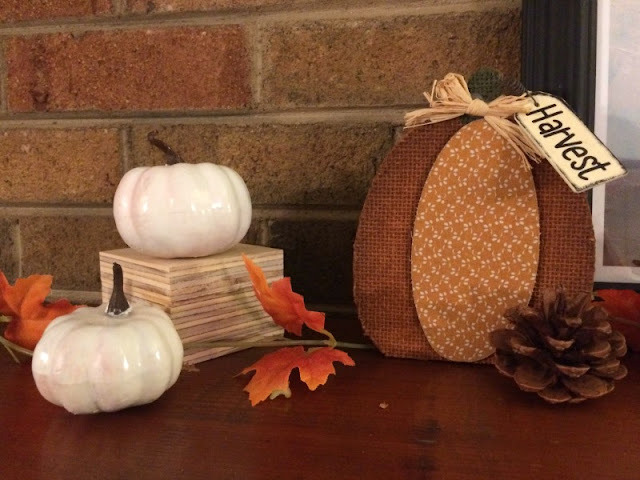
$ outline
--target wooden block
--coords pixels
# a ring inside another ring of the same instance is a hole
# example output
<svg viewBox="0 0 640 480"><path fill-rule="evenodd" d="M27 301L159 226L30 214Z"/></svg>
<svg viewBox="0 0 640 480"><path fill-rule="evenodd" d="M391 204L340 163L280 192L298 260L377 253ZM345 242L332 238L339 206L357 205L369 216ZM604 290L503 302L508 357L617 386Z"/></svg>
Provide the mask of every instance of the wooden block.
<svg viewBox="0 0 640 480"><path fill-rule="evenodd" d="M242 349L234 347L215 348L200 345L196 348L189 348L189 342L204 342L210 340L257 340L280 336L284 333L263 310L253 291L252 285L241 255L245 254L264 271L269 283L283 277L283 250L244 244L240 244L225 252L207 257L182 259L160 259L147 256L128 248L100 252L100 269L103 302L108 302L111 294L113 281L112 266L115 261L122 266L124 275L124 292L131 303L141 302L159 306L171 317L185 346L185 363L196 363Z"/></svg>
<svg viewBox="0 0 640 480"><path fill-rule="evenodd" d="M220 347L218 348L212 348L195 350L191 349L185 350L184 362L187 364L195 364L206 360L215 358L241 350L240 348L232 347ZM250 335L242 338L243 340L252 341L266 340L283 336L282 335L282 330L269 333L267 332L263 332L258 335Z"/></svg>

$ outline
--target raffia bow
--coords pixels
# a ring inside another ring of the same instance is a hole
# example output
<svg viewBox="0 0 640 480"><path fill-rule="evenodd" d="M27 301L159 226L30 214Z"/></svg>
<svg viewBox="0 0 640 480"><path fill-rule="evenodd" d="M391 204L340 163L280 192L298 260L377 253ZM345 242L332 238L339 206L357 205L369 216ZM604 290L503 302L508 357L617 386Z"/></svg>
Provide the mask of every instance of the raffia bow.
<svg viewBox="0 0 640 480"><path fill-rule="evenodd" d="M520 127L508 118L518 113L528 113L533 107L533 101L525 95L517 96L501 96L488 103L480 99L474 99L469 91L466 81L462 75L450 73L441 81L434 81L431 93L423 93L431 107L416 110L405 115L405 127L410 128L449 120L466 114L481 117L514 148L529 168L528 158L538 163L544 155L536 144L530 140Z"/></svg>

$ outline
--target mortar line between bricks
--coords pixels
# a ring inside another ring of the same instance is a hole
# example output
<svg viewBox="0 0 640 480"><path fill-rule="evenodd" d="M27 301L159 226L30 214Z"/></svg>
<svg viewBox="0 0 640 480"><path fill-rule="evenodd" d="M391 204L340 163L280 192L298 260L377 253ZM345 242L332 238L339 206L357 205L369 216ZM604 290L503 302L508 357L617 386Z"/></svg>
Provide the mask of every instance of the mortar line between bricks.
<svg viewBox="0 0 640 480"><path fill-rule="evenodd" d="M131 131L130 126L125 126L119 130L119 141L120 151L120 162L121 174L124 175L130 168L130 145Z"/></svg>
<svg viewBox="0 0 640 480"><path fill-rule="evenodd" d="M118 16L126 15L127 13L127 1L125 0L112 0L111 4L113 5L113 13Z"/></svg>
<svg viewBox="0 0 640 480"><path fill-rule="evenodd" d="M249 38L250 52L251 78L251 88L253 99L253 105L260 105L262 102L262 91L263 69L263 39L262 24L259 22L248 34Z"/></svg>
<svg viewBox="0 0 640 480"><path fill-rule="evenodd" d="M261 245L265 246L269 245L270 239L270 233L269 222L266 218L258 221L258 228L257 243Z"/></svg>
<svg viewBox="0 0 640 480"><path fill-rule="evenodd" d="M112 127L127 125L143 125L156 124L160 125L189 124L250 125L267 124L304 124L321 123L336 124L352 122L361 123L389 123L400 125L404 124L404 115L409 111L427 106L425 104L399 105L388 107L324 108L289 111L226 113L193 113L189 115L170 115L163 112L145 115L140 112L107 117L89 116L75 113L53 114L14 114L10 116L0 115L2 129L49 128Z"/></svg>
<svg viewBox="0 0 640 480"><path fill-rule="evenodd" d="M52 289L48 297L52 299L65 298L76 304L102 304L102 295L100 291L69 290L65 289Z"/></svg>
<svg viewBox="0 0 640 480"><path fill-rule="evenodd" d="M95 207L85 206L60 206L43 204L41 205L0 205L0 217L39 217L62 216L88 216L101 217L113 215L111 206L104 207L100 206Z"/></svg>
<svg viewBox="0 0 640 480"><path fill-rule="evenodd" d="M521 0L488 0L480 2L471 0L461 0L460 2L431 5L425 5L423 1L403 5L357 6L351 8L319 7L296 11L229 12L196 12L146 15L134 14L112 18L98 18L88 21L84 19L59 19L56 23L46 22L25 22L8 26L0 26L0 36L24 36L57 33L92 31L126 30L146 28L196 27L237 24L246 25L259 21L270 23L340 20L354 20L412 16L419 16L518 8L521 4Z"/></svg>
<svg viewBox="0 0 640 480"><path fill-rule="evenodd" d="M18 270L17 274L20 279L23 275L23 257L22 234L22 230L19 219L15 228L14 236L15 246L15 252L17 262Z"/></svg>
<svg viewBox="0 0 640 480"><path fill-rule="evenodd" d="M360 215L360 209L352 209L346 210L342 209L338 206L334 209L329 208L315 209L302 209L298 208L292 209L274 206L275 207L258 207L253 209L253 220L276 220L299 221L346 221L350 222L357 221Z"/></svg>
<svg viewBox="0 0 640 480"><path fill-rule="evenodd" d="M8 90L7 86L8 78L8 72L6 60L6 43L5 39L0 38L0 113L8 114Z"/></svg>
<svg viewBox="0 0 640 480"><path fill-rule="evenodd" d="M336 221L357 221L360 214L360 209L345 209L338 206L334 208L330 207L314 208L291 208L276 206L253 206L253 219L257 221L272 220L304 221L313 220ZM0 217L42 217L65 216L84 216L105 217L114 215L112 206L84 206L40 204L36 205L0 205Z"/></svg>

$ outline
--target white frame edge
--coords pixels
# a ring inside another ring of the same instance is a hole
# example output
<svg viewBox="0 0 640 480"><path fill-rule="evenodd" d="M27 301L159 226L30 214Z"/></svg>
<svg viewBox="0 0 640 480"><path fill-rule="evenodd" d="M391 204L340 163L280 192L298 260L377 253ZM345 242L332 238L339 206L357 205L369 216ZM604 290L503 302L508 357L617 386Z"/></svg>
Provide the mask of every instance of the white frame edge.
<svg viewBox="0 0 640 480"><path fill-rule="evenodd" d="M596 82L594 131L596 136L606 144L608 113L608 78L609 56L610 10L610 0L597 0L597 37L596 60ZM607 266L603 265L604 257L604 226L605 204L605 185L594 187L592 194L592 216L596 243L595 260L595 282L602 282L640 283L640 267L622 266Z"/></svg>

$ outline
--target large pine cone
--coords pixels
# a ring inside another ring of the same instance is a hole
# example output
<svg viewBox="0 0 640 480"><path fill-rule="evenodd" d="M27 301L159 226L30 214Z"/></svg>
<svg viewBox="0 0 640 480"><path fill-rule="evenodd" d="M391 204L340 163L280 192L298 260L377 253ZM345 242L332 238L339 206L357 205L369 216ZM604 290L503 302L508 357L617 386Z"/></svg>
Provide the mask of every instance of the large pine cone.
<svg viewBox="0 0 640 480"><path fill-rule="evenodd" d="M625 355L627 350L624 336L611 328L606 311L600 307L591 303L591 294L582 294L568 300L562 289L556 291L550 290L543 292L542 310L523 305L508 309L504 316L512 323L513 328L495 330L490 335L490 340L496 348L496 368L503 374L512 378L523 391L535 392L544 399L552 403L570 402L577 403L589 398L597 398L614 390L614 381L626 377L627 369L618 360Z"/></svg>

